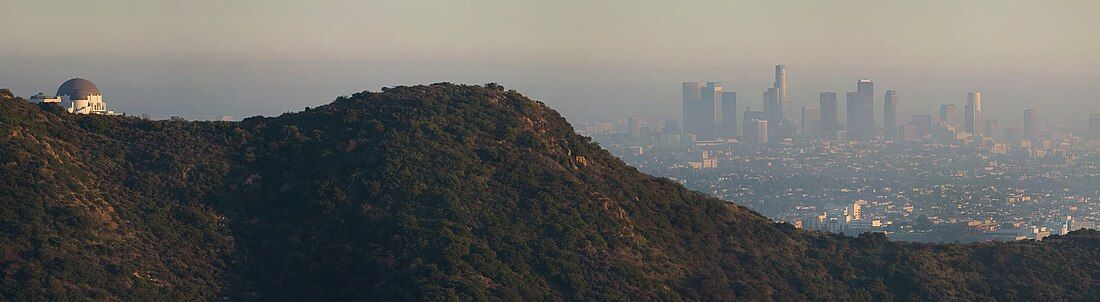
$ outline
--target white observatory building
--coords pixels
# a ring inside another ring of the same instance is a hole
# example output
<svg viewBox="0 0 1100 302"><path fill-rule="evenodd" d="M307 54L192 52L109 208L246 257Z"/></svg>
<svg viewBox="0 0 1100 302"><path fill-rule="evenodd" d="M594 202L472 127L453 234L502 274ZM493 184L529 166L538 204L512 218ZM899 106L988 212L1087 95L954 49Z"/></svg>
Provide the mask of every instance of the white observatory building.
<svg viewBox="0 0 1100 302"><path fill-rule="evenodd" d="M97 86L90 81L80 78L74 78L65 82L58 88L56 96L50 96L40 93L34 96L30 97L30 101L38 103L58 103L70 113L79 114L96 114L115 115L113 111L108 110L107 105L102 95Z"/></svg>

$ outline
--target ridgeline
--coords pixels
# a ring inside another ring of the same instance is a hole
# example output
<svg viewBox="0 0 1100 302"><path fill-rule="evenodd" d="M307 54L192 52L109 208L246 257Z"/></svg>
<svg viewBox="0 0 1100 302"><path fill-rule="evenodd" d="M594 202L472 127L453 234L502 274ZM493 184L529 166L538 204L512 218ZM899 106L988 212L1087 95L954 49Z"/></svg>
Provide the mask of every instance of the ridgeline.
<svg viewBox="0 0 1100 302"><path fill-rule="evenodd" d="M867 234L853 237L806 231L773 222L748 209L684 189L672 181L642 174L579 134L554 110L497 85L469 86L443 83L359 93L323 106L270 118L256 117L239 122L150 121L131 117L71 115L54 106L33 104L0 91L0 290L0 300L476 300L846 300L867 301L1100 300L1100 234L1085 230L1037 241L941 245L889 242L883 235Z"/></svg>

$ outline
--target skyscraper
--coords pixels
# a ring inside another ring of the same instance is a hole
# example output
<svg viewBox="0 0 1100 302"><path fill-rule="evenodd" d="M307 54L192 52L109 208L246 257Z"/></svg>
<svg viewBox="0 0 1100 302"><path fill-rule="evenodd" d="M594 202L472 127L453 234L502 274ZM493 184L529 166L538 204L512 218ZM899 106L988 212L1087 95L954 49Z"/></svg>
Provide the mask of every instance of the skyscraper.
<svg viewBox="0 0 1100 302"><path fill-rule="evenodd" d="M682 121L683 135L698 134L699 132L701 122L699 119L700 113L702 109L701 100L701 91L703 87L703 84L698 82L683 82L683 116Z"/></svg>
<svg viewBox="0 0 1100 302"><path fill-rule="evenodd" d="M874 82L868 79L864 79L857 82L857 91L847 93L847 105L848 137L853 140L869 140L875 137L873 100L874 92L873 86Z"/></svg>
<svg viewBox="0 0 1100 302"><path fill-rule="evenodd" d="M721 127L722 123L722 87L720 82L708 82L701 90L700 96L701 102L701 107L699 119L701 124L696 134L698 140L714 140L718 138L718 131Z"/></svg>
<svg viewBox="0 0 1100 302"><path fill-rule="evenodd" d="M956 105L952 104L941 104L940 109L939 122L945 122L949 125L953 127L960 127L961 125L958 111Z"/></svg>
<svg viewBox="0 0 1100 302"><path fill-rule="evenodd" d="M1100 114L1090 114L1089 119L1089 126L1091 137L1100 139Z"/></svg>
<svg viewBox="0 0 1100 302"><path fill-rule="evenodd" d="M823 137L822 129L821 128L822 120L820 107L812 106L801 106L802 120L801 119L802 130L802 138L808 140L819 139Z"/></svg>
<svg viewBox="0 0 1100 302"><path fill-rule="evenodd" d="M783 139L779 137L782 132L778 130L781 125L780 121L783 117L781 106L778 96L778 92L776 88L767 88L764 94L764 98L765 108L764 106L765 119L769 121L768 126L769 141L778 141Z"/></svg>
<svg viewBox="0 0 1100 302"><path fill-rule="evenodd" d="M752 143L768 143L768 120L753 120L746 123L746 132L749 133L745 137L747 142Z"/></svg>
<svg viewBox="0 0 1100 302"><path fill-rule="evenodd" d="M724 138L732 138L737 136L738 110L736 92L728 91L724 91L722 94L722 118L720 136Z"/></svg>
<svg viewBox="0 0 1100 302"><path fill-rule="evenodd" d="M763 143L767 142L768 136L767 130L768 122L766 119L766 113L762 111L751 111L747 106L744 112L743 133L742 137L746 142L755 143Z"/></svg>
<svg viewBox="0 0 1100 302"><path fill-rule="evenodd" d="M785 65L775 65L775 76L774 80L773 87L776 88L780 99L783 100L788 99L787 81L785 69Z"/></svg>
<svg viewBox="0 0 1100 302"><path fill-rule="evenodd" d="M769 141L779 141L790 137L796 130L793 124L793 116L787 88L787 81L785 65L776 65L774 78L773 87L767 89L764 95L764 110L767 116Z"/></svg>
<svg viewBox="0 0 1100 302"><path fill-rule="evenodd" d="M965 108L965 117L963 131L977 135L982 135L981 126L982 119L981 110L981 93L977 91L968 93Z"/></svg>
<svg viewBox="0 0 1100 302"><path fill-rule="evenodd" d="M1038 109L1026 109L1024 113L1022 125L1023 138L1034 141L1038 139L1040 130L1039 131Z"/></svg>
<svg viewBox="0 0 1100 302"><path fill-rule="evenodd" d="M791 124L790 122L793 118L792 106L788 92L788 86L785 65L775 65L775 80L773 84L777 91L778 106L782 111L783 117L787 122L787 124Z"/></svg>
<svg viewBox="0 0 1100 302"><path fill-rule="evenodd" d="M696 82L683 82L683 134L685 138L692 134L699 140L713 140L717 138L722 125L722 117L724 112L722 111L723 93L721 83L715 82L700 83Z"/></svg>
<svg viewBox="0 0 1100 302"><path fill-rule="evenodd" d="M835 139L835 136L829 134L841 129L838 118L838 109L837 96L835 92L821 92L819 95L819 105L821 112L821 129L823 134L822 138L829 139Z"/></svg>
<svg viewBox="0 0 1100 302"><path fill-rule="evenodd" d="M896 91L892 90L887 90L884 99L884 137L890 139L897 138L899 134L898 121L900 103Z"/></svg>

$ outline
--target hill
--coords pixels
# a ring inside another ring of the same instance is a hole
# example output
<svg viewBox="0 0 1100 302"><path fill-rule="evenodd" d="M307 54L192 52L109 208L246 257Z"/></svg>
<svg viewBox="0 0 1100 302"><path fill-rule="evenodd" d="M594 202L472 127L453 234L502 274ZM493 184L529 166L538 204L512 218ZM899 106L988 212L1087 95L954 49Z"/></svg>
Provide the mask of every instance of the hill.
<svg viewBox="0 0 1100 302"><path fill-rule="evenodd" d="M255 117L239 122L175 122L104 116L74 116L52 106L30 104L7 93L0 95L0 259L0 298L6 300L469 300L861 300L866 301L1011 300L1100 300L1100 234L1086 230L1035 242L928 245L891 242L874 233L853 237L805 231L773 222L745 208L684 189L672 181L642 174L580 135L553 109L496 85L468 86L443 83L359 93L322 106L271 118Z"/></svg>

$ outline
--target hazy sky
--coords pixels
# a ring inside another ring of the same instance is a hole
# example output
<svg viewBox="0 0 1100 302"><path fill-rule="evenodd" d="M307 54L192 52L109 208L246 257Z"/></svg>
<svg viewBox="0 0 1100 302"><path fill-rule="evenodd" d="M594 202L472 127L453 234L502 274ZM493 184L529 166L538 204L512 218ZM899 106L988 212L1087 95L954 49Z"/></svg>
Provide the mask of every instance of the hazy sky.
<svg viewBox="0 0 1100 302"><path fill-rule="evenodd" d="M771 83L774 64L787 64L793 102L816 104L819 91L851 92L859 78L876 79L876 106L879 111L884 90L898 89L904 114L931 113L941 103L964 103L966 91L981 90L987 118L1017 119L1025 107L1039 107L1045 118L1083 120L1100 109L1100 1L537 1L148 1L89 1L3 0L0 4L0 85L26 97L41 90L52 94L63 80L79 76L96 82L115 111L206 119L226 114L241 118L257 114L270 115L324 104L341 95L388 86L446 81L478 84L495 81L547 103L572 119L604 119L630 115L661 119L680 116L680 81L721 81L739 93L740 102L759 109L763 92Z"/></svg>

